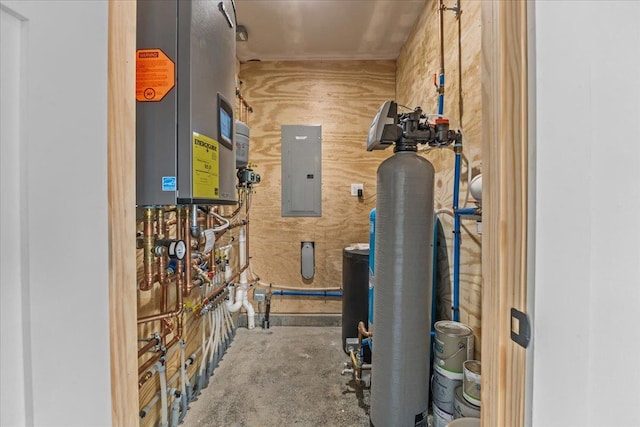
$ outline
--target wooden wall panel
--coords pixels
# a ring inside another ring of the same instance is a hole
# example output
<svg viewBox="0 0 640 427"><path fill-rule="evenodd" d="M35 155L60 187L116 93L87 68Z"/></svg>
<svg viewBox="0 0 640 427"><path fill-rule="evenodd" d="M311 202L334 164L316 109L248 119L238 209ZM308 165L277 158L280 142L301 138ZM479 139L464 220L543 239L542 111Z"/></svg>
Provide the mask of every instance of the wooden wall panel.
<svg viewBox="0 0 640 427"><path fill-rule="evenodd" d="M464 154L470 160L474 176L482 171L482 102L480 81L481 33L481 1L460 0L462 12L458 19L452 10L444 12L445 96L444 114L462 127L464 134ZM421 106L426 113L437 113L437 93L433 83L433 75L440 73L438 0L428 0L423 11L397 59L397 102L410 107ZM477 234L475 220L463 219L461 236L460 319L474 329L476 340L476 357L480 357L481 340L482 286L481 268L482 236ZM452 150L430 150L425 156L434 165L436 172L435 209L452 209L454 155ZM442 270L452 271L452 239L453 221L450 215L440 215L447 241L446 245L449 256L437 265ZM466 191L466 167L462 168L462 176L460 205L462 205ZM446 295L445 301L450 303L451 297ZM446 2L450 8L454 2Z"/></svg>
<svg viewBox="0 0 640 427"><path fill-rule="evenodd" d="M342 249L353 242L368 242L368 212L375 206L376 170L382 160L391 155L391 151L368 153L365 149L367 133L375 113L384 100L395 98L395 61L305 61L301 62L249 62L241 65L240 77L243 82L243 95L254 108L251 124L250 162L257 164L254 170L262 175L262 181L256 188L251 213L251 251L253 270L265 283L310 288L340 286L342 281ZM322 124L322 218L281 218L281 168L280 127L284 124ZM341 313L341 301L306 298L274 297L272 311L278 313ZM306 283L300 275L300 241L315 241L315 277ZM350 183L364 183L364 199L362 203L350 194Z"/></svg>
<svg viewBox="0 0 640 427"><path fill-rule="evenodd" d="M483 426L523 426L524 422L525 349L510 340L511 325L510 307L526 311L527 249L528 117L527 66L527 2L483 1L482 12L483 119L485 123L482 148L486 171L484 180L486 237L484 250L483 269L485 284L483 295L484 314L482 324L487 333L482 344L483 362Z"/></svg>
<svg viewBox="0 0 640 427"><path fill-rule="evenodd" d="M131 426L137 424L138 409L136 328L135 263L135 118L135 70L136 2L109 1L109 3L108 92L108 192L109 214L109 296L112 421L113 426Z"/></svg>

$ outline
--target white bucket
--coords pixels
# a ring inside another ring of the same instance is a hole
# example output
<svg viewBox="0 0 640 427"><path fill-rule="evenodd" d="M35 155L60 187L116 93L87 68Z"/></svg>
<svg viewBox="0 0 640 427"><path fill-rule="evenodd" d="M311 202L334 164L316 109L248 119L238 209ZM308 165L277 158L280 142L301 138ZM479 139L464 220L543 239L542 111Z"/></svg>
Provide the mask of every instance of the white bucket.
<svg viewBox="0 0 640 427"><path fill-rule="evenodd" d="M448 425L447 423L446 427L480 427L481 425L481 420L478 418L461 418L451 421Z"/></svg>
<svg viewBox="0 0 640 427"><path fill-rule="evenodd" d="M434 403L433 407L433 427L446 427L453 419L453 415L439 408Z"/></svg>
<svg viewBox="0 0 640 427"><path fill-rule="evenodd" d="M433 407L437 406L442 410L448 413L452 414L455 397L455 389L460 386L461 387L463 374L452 373L434 364L434 371L431 382L432 398L434 403Z"/></svg>
<svg viewBox="0 0 640 427"><path fill-rule="evenodd" d="M469 417L480 418L481 408L472 404L465 400L463 396L462 386L458 386L455 391L455 399L454 403L453 412L454 419Z"/></svg>
<svg viewBox="0 0 640 427"><path fill-rule="evenodd" d="M476 406L481 406L481 362L476 360L466 360L463 365L464 374L463 381L463 396L468 402Z"/></svg>
<svg viewBox="0 0 640 427"><path fill-rule="evenodd" d="M473 358L474 348L474 341L473 330L468 326L462 323L451 321L437 321L434 326L435 330L434 349L434 364L450 372L462 374L463 370L463 362Z"/></svg>

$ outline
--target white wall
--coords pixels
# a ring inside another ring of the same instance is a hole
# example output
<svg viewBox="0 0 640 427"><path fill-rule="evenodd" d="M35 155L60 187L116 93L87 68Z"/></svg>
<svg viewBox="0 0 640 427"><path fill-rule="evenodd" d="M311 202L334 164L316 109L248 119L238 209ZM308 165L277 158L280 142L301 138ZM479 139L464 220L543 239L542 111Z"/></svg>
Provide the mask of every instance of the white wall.
<svg viewBox="0 0 640 427"><path fill-rule="evenodd" d="M561 426L640 426L640 158L640 1L541 1L535 3L535 66L536 110L535 263L533 367L533 425L542 427Z"/></svg>
<svg viewBox="0 0 640 427"><path fill-rule="evenodd" d="M108 11L107 1L1 1L4 39L6 18L20 27L12 48L20 50L13 58L20 58L18 101L23 107L6 114L2 103L3 202L2 207L2 292L12 296L11 303L2 301L2 425L71 426L111 425L108 300L107 139L107 35ZM5 250L4 234L14 226L14 237L16 255ZM13 342L5 344L5 314L10 318ZM18 128L12 135L5 135L5 120ZM5 152L13 153L13 161L6 170ZM11 414L5 414L5 404L17 406ZM8 52L2 40L2 59ZM5 181L6 173L19 180ZM2 76L3 98L7 80ZM4 202L8 193L12 196L9 204ZM19 304L5 313L7 305ZM4 274L8 269L14 269L13 274ZM5 360L16 362L6 366Z"/></svg>

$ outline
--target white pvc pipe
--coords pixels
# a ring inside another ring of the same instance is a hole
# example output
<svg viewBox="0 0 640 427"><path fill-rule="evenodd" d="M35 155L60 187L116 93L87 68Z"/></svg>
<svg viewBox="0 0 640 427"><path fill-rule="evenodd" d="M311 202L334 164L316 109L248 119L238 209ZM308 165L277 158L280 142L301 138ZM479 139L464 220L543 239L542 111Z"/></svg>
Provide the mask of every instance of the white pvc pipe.
<svg viewBox="0 0 640 427"><path fill-rule="evenodd" d="M209 357L209 363L212 363L214 358L215 353L216 353L220 343L219 334L220 323L219 319L220 315L219 314L219 307L214 311L213 315L215 319L215 326L214 330L215 330L212 348Z"/></svg>
<svg viewBox="0 0 640 427"><path fill-rule="evenodd" d="M223 313L225 320L224 325L229 336L231 334L233 326L233 320L226 306L225 305L223 309Z"/></svg>
<svg viewBox="0 0 640 427"><path fill-rule="evenodd" d="M246 226L244 225L240 227L239 236L239 265L242 269L246 264ZM247 270L245 269L240 275L240 284L247 284Z"/></svg>
<svg viewBox="0 0 640 427"><path fill-rule="evenodd" d="M168 427L168 402L167 389L166 368L162 363L158 363L158 370L160 381L161 412L161 418L160 427Z"/></svg>
<svg viewBox="0 0 640 427"><path fill-rule="evenodd" d="M210 322L210 333L208 341L207 339L206 347L204 347L202 354L201 364L200 366L199 373L202 377L206 371L206 361L208 351L213 353L214 333L214 325L215 323L213 319L213 312L208 312L207 316Z"/></svg>
<svg viewBox="0 0 640 427"><path fill-rule="evenodd" d="M243 295L246 291L246 286L237 286L235 294L235 302L232 297L233 293L233 289L230 289L229 294L229 299L225 303L229 312L234 313L238 311L242 307L243 301Z"/></svg>
<svg viewBox="0 0 640 427"><path fill-rule="evenodd" d="M219 249L224 253L225 264L224 271L224 277L226 282L229 282L233 276L233 270L228 261L230 256L230 252L232 248L232 245L227 245Z"/></svg>
<svg viewBox="0 0 640 427"><path fill-rule="evenodd" d="M255 311L252 305L248 300L248 292L246 289L243 296L243 299L242 304L245 309L247 313L247 326L250 330L255 328Z"/></svg>
<svg viewBox="0 0 640 427"><path fill-rule="evenodd" d="M186 344L183 339L180 341L181 353L181 367L180 371L181 379L181 395L182 400L185 404L182 409L183 415L186 414L187 408L187 384L188 380L187 369L185 359Z"/></svg>

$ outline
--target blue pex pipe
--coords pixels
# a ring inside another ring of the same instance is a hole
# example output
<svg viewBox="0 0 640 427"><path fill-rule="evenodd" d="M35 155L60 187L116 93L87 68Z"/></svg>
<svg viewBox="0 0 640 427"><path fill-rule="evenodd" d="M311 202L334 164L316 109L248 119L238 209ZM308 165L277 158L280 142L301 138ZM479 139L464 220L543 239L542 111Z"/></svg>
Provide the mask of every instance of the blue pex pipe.
<svg viewBox="0 0 640 427"><path fill-rule="evenodd" d="M454 214L453 247L453 294L452 315L454 321L459 321L459 317L460 271L460 248L461 244L460 235L460 214ZM461 165L461 150L456 149L455 155L454 174L453 205L453 209L454 213L458 212ZM456 143L456 147L460 146L460 144Z"/></svg>
<svg viewBox="0 0 640 427"><path fill-rule="evenodd" d="M440 74L439 77L439 89L440 93L438 99L438 113L439 115L443 115L444 109L444 90L445 78L444 74Z"/></svg>
<svg viewBox="0 0 640 427"><path fill-rule="evenodd" d="M291 291L275 290L271 290L272 295L291 296L304 296L327 297L343 297L342 291Z"/></svg>
<svg viewBox="0 0 640 427"><path fill-rule="evenodd" d="M476 208L463 208L455 211L456 216L457 215L464 216L468 216L479 215L478 213L478 209Z"/></svg>

